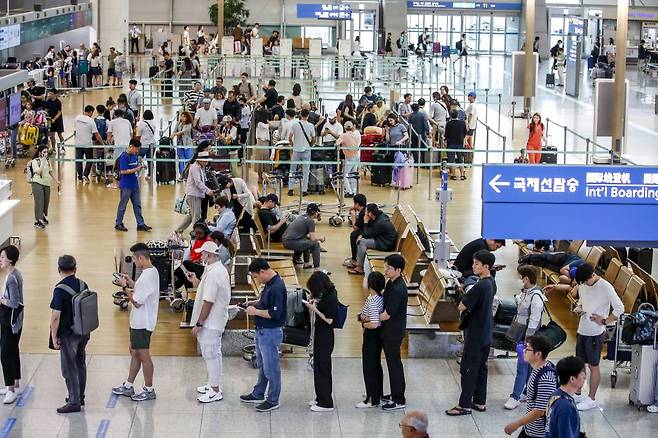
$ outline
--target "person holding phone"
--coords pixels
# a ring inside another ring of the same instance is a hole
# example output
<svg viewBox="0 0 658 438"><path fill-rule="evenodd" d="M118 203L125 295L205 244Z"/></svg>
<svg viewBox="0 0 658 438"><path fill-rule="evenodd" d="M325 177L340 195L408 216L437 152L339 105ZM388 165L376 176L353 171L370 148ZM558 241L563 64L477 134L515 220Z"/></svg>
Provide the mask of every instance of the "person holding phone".
<svg viewBox="0 0 658 438"><path fill-rule="evenodd" d="M53 180L59 187L59 182L54 174L52 166L49 160L49 153L47 145L39 146L33 159L28 164L28 171L32 176L31 181L32 191L34 199L34 215L35 221L34 226L40 229L44 229L49 222L47 217L50 199L51 185Z"/></svg>
<svg viewBox="0 0 658 438"><path fill-rule="evenodd" d="M18 397L21 374L21 369L19 347L23 322L23 279L21 274L15 266L19 258L19 249L15 246L9 245L0 251L0 268L7 273L0 294L0 361L2 366L5 388L0 389L0 393L5 395L3 403L8 404L15 402Z"/></svg>
<svg viewBox="0 0 658 438"><path fill-rule="evenodd" d="M315 313L315 318L313 348L313 359L314 383L316 398L309 403L311 411L318 412L329 412L334 410L332 394L332 365L331 356L334 346L334 336L333 325L338 313L338 300L336 288L326 273L317 270L308 278L307 287L311 294L311 300L304 303L309 310Z"/></svg>

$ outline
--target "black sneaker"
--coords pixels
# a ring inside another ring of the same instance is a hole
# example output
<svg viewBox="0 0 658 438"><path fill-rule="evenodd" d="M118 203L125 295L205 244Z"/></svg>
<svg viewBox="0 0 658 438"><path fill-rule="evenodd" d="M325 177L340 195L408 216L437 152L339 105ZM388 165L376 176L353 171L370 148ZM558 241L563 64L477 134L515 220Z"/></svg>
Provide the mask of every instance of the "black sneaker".
<svg viewBox="0 0 658 438"><path fill-rule="evenodd" d="M80 406L85 406L85 399L83 398L81 398ZM65 399L65 403L69 404L68 403L69 399L67 396Z"/></svg>
<svg viewBox="0 0 658 438"><path fill-rule="evenodd" d="M119 224L114 226L115 230L125 232L129 231L128 230L124 225L125 224Z"/></svg>
<svg viewBox="0 0 658 438"><path fill-rule="evenodd" d="M37 221L34 223L34 227L37 228L41 229L45 229L45 225L41 221Z"/></svg>
<svg viewBox="0 0 658 438"><path fill-rule="evenodd" d="M292 190L288 190L287 194L288 196L292 196L294 195L294 191Z"/></svg>
<svg viewBox="0 0 658 438"><path fill-rule="evenodd" d="M270 402L266 399L264 402L256 406L256 411L261 412L267 412L272 411L279 408L279 404L274 404Z"/></svg>
<svg viewBox="0 0 658 438"><path fill-rule="evenodd" d="M266 402L264 398L257 398L250 393L251 394L241 395L240 397L240 401L246 403L259 403L259 405L265 402Z"/></svg>
<svg viewBox="0 0 658 438"><path fill-rule="evenodd" d="M66 403L68 404L56 409L57 413L62 414L73 413L82 411L80 405L74 405L70 404Z"/></svg>
<svg viewBox="0 0 658 438"><path fill-rule="evenodd" d="M400 404L391 401L382 405L382 409L386 411L389 411L403 409L406 407L405 404Z"/></svg>
<svg viewBox="0 0 658 438"><path fill-rule="evenodd" d="M143 225L141 225L137 226L137 231L145 231L147 232L153 229L149 226L145 224Z"/></svg>
<svg viewBox="0 0 658 438"><path fill-rule="evenodd" d="M43 216L43 218L41 220L42 223L46 225L50 223L49 222L46 216Z"/></svg>
<svg viewBox="0 0 658 438"><path fill-rule="evenodd" d="M303 192L302 195L305 196L309 196L309 192Z"/></svg>
<svg viewBox="0 0 658 438"><path fill-rule="evenodd" d="M296 265L304 265L304 261L300 259L294 259L293 257L293 264Z"/></svg>
<svg viewBox="0 0 658 438"><path fill-rule="evenodd" d="M380 399L381 402L388 403L392 402L392 397L389 393L388 395L383 395Z"/></svg>

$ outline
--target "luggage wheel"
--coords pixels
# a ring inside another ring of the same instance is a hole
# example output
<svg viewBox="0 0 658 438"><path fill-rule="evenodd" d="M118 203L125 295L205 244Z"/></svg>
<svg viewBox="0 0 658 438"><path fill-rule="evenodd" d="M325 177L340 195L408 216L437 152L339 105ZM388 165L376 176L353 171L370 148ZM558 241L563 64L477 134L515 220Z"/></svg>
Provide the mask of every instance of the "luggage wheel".
<svg viewBox="0 0 658 438"><path fill-rule="evenodd" d="M616 386L617 378L617 374L616 370L613 370L610 377L611 381L611 388L615 388Z"/></svg>

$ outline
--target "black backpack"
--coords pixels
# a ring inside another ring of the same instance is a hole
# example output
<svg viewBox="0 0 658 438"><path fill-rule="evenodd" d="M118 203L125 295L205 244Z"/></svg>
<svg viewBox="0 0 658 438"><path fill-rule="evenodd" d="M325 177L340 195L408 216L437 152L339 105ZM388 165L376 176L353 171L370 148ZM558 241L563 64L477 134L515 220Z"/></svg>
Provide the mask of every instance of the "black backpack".
<svg viewBox="0 0 658 438"><path fill-rule="evenodd" d="M396 45L398 49L401 49L402 47L400 39L398 38L396 41Z"/></svg>
<svg viewBox="0 0 658 438"><path fill-rule="evenodd" d="M460 40L456 42L456 49L461 51L462 49L462 41Z"/></svg>

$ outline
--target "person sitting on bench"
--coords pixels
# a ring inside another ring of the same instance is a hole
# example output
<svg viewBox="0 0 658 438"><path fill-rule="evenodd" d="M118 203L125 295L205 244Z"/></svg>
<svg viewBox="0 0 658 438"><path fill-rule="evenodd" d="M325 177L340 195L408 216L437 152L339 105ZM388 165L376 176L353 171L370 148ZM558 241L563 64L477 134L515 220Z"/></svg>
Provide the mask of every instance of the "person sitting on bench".
<svg viewBox="0 0 658 438"><path fill-rule="evenodd" d="M519 258L519 264L526 264L546 268L559 273L559 279L557 284L549 284L544 287L544 293L556 292L563 293L573 292L577 287L575 280L575 273L577 268L586 263L583 259L577 255L564 252L534 252Z"/></svg>
<svg viewBox="0 0 658 438"><path fill-rule="evenodd" d="M352 227L352 231L350 234L351 257L349 257L344 261L343 265L349 268L354 267L356 263L357 249L357 240L362 235L364 226L364 218L366 210L367 200L366 196L363 194L356 194L353 198L353 206L350 210L350 214Z"/></svg>
<svg viewBox="0 0 658 438"><path fill-rule="evenodd" d="M364 227L362 235L357 240L358 244L356 262L353 268L348 270L348 274L361 275L364 273L364 265L366 254L368 249L376 249L380 251L389 251L393 250L396 242L397 234L395 227L386 214L380 210L376 203L371 203L366 206L366 212L364 218Z"/></svg>
<svg viewBox="0 0 658 438"><path fill-rule="evenodd" d="M262 225L269 235L271 242L281 242L283 236L287 228L287 221L288 215L285 214L279 219L274 211L278 203L278 195L271 193L264 198L266 198L258 212L259 218Z"/></svg>
<svg viewBox="0 0 658 438"><path fill-rule="evenodd" d="M473 263L473 255L480 250L485 250L493 252L502 247L505 246L505 239L489 239L479 238L472 241L463 247L455 260L454 264L458 271L462 274L462 278L465 279L473 275L472 265ZM492 267L492 275L494 275L498 267Z"/></svg>
<svg viewBox="0 0 658 438"><path fill-rule="evenodd" d="M315 231L315 224L314 219L318 218L319 214L319 206L315 203L311 203L307 205L306 214L298 216L287 228L282 237L282 240L284 248L294 251L294 255L293 260L295 265L299 265L303 264L304 268L308 268L313 267L315 271L320 271L320 242L325 242L325 237L317 234ZM312 252L313 264L309 264L309 257ZM303 254L303 262L301 257Z"/></svg>

